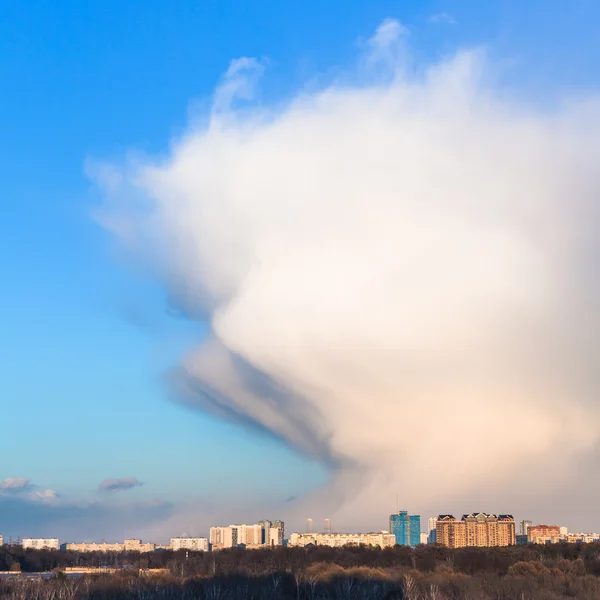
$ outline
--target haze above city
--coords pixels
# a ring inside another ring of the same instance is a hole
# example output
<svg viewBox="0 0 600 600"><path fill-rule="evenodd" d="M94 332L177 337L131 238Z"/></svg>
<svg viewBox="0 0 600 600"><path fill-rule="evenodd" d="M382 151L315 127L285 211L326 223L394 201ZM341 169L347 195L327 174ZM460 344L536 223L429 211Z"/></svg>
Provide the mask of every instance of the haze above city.
<svg viewBox="0 0 600 600"><path fill-rule="evenodd" d="M211 525L282 519L291 533L329 517L333 531L382 531L398 508L423 517L480 510L565 526L574 531L598 531L599 353L600 44L596 34L600 5L592 0L505 2L448 1L162 2L6 1L0 19L0 203L1 338L0 535L56 538L69 541L206 536Z"/></svg>

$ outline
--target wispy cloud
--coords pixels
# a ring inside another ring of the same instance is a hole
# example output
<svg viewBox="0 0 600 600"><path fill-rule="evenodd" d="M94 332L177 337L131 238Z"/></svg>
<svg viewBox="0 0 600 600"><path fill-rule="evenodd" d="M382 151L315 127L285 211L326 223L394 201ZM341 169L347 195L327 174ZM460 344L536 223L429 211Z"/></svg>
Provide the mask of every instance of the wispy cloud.
<svg viewBox="0 0 600 600"><path fill-rule="evenodd" d="M106 479L99 484L98 490L104 492L116 492L129 490L133 488L142 486L144 484L133 477L125 477L120 479L114 478L110 479Z"/></svg>
<svg viewBox="0 0 600 600"><path fill-rule="evenodd" d="M55 536L65 539L95 539L108 538L117 540L130 535L142 535L147 527L156 526L172 516L175 508L171 502L156 498L145 500L128 501L118 500L111 493L91 499L66 497L53 489L39 486L24 477L9 477L0 481L0 531L7 536ZM130 477L119 479L107 480L103 483L109 490L116 491L142 485L137 479Z"/></svg>
<svg viewBox="0 0 600 600"><path fill-rule="evenodd" d="M22 477L9 477L0 481L0 495L16 497L32 502L39 502L52 503L58 500L58 495L56 491L52 489L44 489L31 483L30 479Z"/></svg>
<svg viewBox="0 0 600 600"><path fill-rule="evenodd" d="M256 88L256 84L264 72L264 64L255 58L242 57L232 61L222 79L221 84L215 92L213 110L216 113L221 113L230 109L235 102L239 100L249 101L253 99Z"/></svg>
<svg viewBox="0 0 600 600"><path fill-rule="evenodd" d="M452 24L450 25L456 24L456 19L450 14L446 12L439 12L429 17L428 21L432 23L439 23Z"/></svg>
<svg viewBox="0 0 600 600"><path fill-rule="evenodd" d="M379 48L388 47L396 42L400 36L409 34L408 28L395 19L389 18L386 19L380 24L371 38L369 38L368 44L373 47Z"/></svg>

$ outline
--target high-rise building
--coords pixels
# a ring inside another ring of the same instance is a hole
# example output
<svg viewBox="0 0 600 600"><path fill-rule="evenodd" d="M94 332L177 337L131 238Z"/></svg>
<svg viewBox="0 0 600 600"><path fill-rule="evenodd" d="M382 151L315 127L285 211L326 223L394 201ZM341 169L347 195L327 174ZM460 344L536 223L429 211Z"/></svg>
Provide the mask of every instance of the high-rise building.
<svg viewBox="0 0 600 600"><path fill-rule="evenodd" d="M516 544L515 527L515 522L512 515L497 515L482 513L464 514L461 521L457 521L453 515L440 515L437 520L436 527L436 539L437 543L453 548L469 547L507 546Z"/></svg>
<svg viewBox="0 0 600 600"><path fill-rule="evenodd" d="M528 532L529 527L533 524L532 521L528 520L522 520L520 523L520 534L525 536L529 533Z"/></svg>
<svg viewBox="0 0 600 600"><path fill-rule="evenodd" d="M431 544L436 542L436 531L437 517L429 517L428 522L428 536L427 543Z"/></svg>
<svg viewBox="0 0 600 600"><path fill-rule="evenodd" d="M396 544L414 547L420 543L420 516L416 515L408 515L407 511L400 511L396 514L390 515L389 524L389 531L395 536Z"/></svg>

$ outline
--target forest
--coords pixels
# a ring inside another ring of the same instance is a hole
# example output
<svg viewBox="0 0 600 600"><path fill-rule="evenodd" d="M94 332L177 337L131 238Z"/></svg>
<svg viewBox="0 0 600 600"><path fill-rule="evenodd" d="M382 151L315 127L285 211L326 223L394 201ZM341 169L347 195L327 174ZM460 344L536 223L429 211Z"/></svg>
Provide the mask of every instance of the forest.
<svg viewBox="0 0 600 600"><path fill-rule="evenodd" d="M419 546L414 549L400 546L384 550L364 547L342 547L281 548L258 550L233 549L214 552L158 551L151 553L84 554L59 551L25 551L16 546L0 547L0 570L15 573L0 578L0 598L10 600L286 600L522 600L555 600L566 598L589 600L600 598L600 544L555 544L521 546L502 548L469 548L453 550L436 545ZM64 575L66 567L111 567L112 573L74 577ZM48 573L43 577L34 575L41 572Z"/></svg>

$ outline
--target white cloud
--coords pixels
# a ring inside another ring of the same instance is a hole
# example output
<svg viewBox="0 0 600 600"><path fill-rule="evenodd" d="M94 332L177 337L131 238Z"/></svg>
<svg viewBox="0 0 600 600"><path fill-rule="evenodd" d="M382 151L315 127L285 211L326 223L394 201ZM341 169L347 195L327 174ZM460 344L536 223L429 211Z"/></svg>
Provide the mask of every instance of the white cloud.
<svg viewBox="0 0 600 600"><path fill-rule="evenodd" d="M14 491L16 490L21 491L29 486L29 479L20 477L9 477L3 480L0 480L0 491Z"/></svg>
<svg viewBox="0 0 600 600"><path fill-rule="evenodd" d="M276 113L227 110L223 101L205 129L195 129L173 146L169 160L130 165L122 188L107 192L106 219L140 259L153 263L179 305L192 316L207 315L215 334L186 359L181 371L190 401L221 416L264 428L310 456L318 456L334 469L334 486L318 499L340 526L374 526L394 505L397 490L410 510L469 510L474 497L485 510L537 510L548 501L548 489L564 486L578 460L594 453L600 423L597 367L600 294L595 269L598 253L600 110L596 99L572 101L552 112L539 110L484 83L492 67L479 53L462 52L442 63L428 66L420 78L407 77L391 63L388 83L335 87L296 97ZM389 48L403 31L397 22L385 21L372 39L372 48ZM600 490L586 488L590 503L597 502ZM233 97L226 77L224 98ZM137 201L141 193L148 202L142 209Z"/></svg>
<svg viewBox="0 0 600 600"><path fill-rule="evenodd" d="M444 12L433 14L428 20L433 23L443 23L452 25L456 24L456 20L451 14Z"/></svg>

